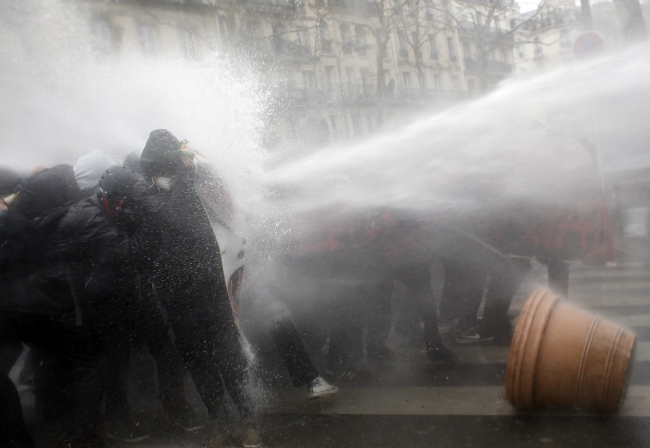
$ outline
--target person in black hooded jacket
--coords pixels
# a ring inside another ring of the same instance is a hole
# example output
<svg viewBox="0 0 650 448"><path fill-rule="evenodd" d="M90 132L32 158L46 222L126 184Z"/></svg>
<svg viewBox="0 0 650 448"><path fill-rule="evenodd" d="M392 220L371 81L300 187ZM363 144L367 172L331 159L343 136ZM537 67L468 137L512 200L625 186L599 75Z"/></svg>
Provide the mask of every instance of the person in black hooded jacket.
<svg viewBox="0 0 650 448"><path fill-rule="evenodd" d="M40 174L28 183L10 210L9 226L3 229L3 244L0 250L0 270L2 274L0 285L0 310L3 317L2 327L4 335L9 335L12 341L22 342L39 353L40 366L35 375L35 394L42 409L43 421L50 430L49 446L87 446L96 436L96 422L101 396L100 377L102 357L101 339L87 322L92 315L92 300L84 300L89 292L84 283L84 279L90 278L98 267L112 263L116 269L122 266L127 246L121 238L114 224L106 217L97 197L74 203L74 177L66 176L69 170L62 169L63 176L45 176L58 171L53 169ZM114 292L119 285L111 285Z"/></svg>
<svg viewBox="0 0 650 448"><path fill-rule="evenodd" d="M65 321L75 307L66 298L61 299L60 291L66 289L66 277L64 272L52 266L44 266L41 257L57 221L63 214L63 206L79 198L80 191L76 183L72 165L58 165L52 168L33 174L31 179L19 182L15 175L10 177L11 190L3 191L3 195L13 192L13 202L3 211L0 227L0 362L2 368L0 372L0 420L7 425L0 424L0 439L8 439L18 446L31 446L31 440L25 428L16 388L7 376L22 351L22 343L27 328L30 340L38 339L47 344L54 343L57 337L64 339L70 337L76 330L68 333ZM35 350L31 350L25 365L41 364L46 377L53 378L52 372L47 362L41 362ZM36 387L36 399L40 407L47 398L43 396L42 387ZM53 338L43 336L59 325L63 325L55 333ZM21 322L19 332L16 324L17 317Z"/></svg>
<svg viewBox="0 0 650 448"><path fill-rule="evenodd" d="M152 285L167 310L177 346L190 372L212 420L216 421L219 431L212 444L217 447L225 438L223 424L226 418L224 386L235 404L240 415L245 421L243 439L244 446L257 446L261 444L255 423L252 419L252 403L246 389L248 363L241 344L240 336L230 304L221 261L220 249L208 216L194 186L195 173L193 153L167 130L154 130L150 135L139 161L146 181L139 185L140 202L138 211L143 233L140 260L152 281Z"/></svg>

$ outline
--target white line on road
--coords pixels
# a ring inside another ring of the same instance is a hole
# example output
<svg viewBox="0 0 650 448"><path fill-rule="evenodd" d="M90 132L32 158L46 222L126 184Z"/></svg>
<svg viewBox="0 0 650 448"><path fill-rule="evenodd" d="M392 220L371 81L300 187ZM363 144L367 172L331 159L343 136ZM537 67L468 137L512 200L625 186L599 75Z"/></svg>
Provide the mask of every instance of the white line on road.
<svg viewBox="0 0 650 448"><path fill-rule="evenodd" d="M366 388L348 389L342 388L339 394L319 401L306 401L303 394L290 393L296 397L289 397L280 404L265 412L276 413L319 414L338 415L427 415L450 416L475 415L498 416L510 416L519 414L505 399L505 388L501 386L485 386L483 387L452 387L430 388L423 387L399 388ZM618 415L629 417L650 417L650 386L630 386L627 399ZM545 409L526 413L526 415L540 415L583 416L591 414L585 411Z"/></svg>

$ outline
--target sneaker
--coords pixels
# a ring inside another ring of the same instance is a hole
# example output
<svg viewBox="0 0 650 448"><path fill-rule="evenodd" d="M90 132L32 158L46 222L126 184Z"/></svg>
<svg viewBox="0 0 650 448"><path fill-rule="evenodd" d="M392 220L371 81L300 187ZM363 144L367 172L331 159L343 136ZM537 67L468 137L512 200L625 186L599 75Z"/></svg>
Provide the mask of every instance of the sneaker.
<svg viewBox="0 0 650 448"><path fill-rule="evenodd" d="M474 328L467 330L459 330L454 341L458 344L473 344L485 342L493 340L495 336L483 336Z"/></svg>
<svg viewBox="0 0 650 448"><path fill-rule="evenodd" d="M427 345L426 354L429 362L435 364L453 364L457 363L458 359L457 355L454 353L442 343L431 343Z"/></svg>
<svg viewBox="0 0 650 448"><path fill-rule="evenodd" d="M126 443L135 443L149 438L149 436L141 427L139 423L131 422L120 421L116 422L112 422L108 424L107 435L110 439Z"/></svg>
<svg viewBox="0 0 650 448"><path fill-rule="evenodd" d="M175 424L180 427L186 432L190 433L198 431L204 429L204 425L197 421L193 414L189 413L189 414L179 417L175 418L174 421Z"/></svg>
<svg viewBox="0 0 650 448"><path fill-rule="evenodd" d="M258 432L257 424L255 421L249 420L244 425L242 437L243 441L243 448L253 448L261 446L262 442Z"/></svg>
<svg viewBox="0 0 650 448"><path fill-rule="evenodd" d="M395 352L389 348L384 344L380 345L368 345L366 348L366 355L371 358L378 359L391 359L395 358Z"/></svg>
<svg viewBox="0 0 650 448"><path fill-rule="evenodd" d="M327 396L332 395L338 393L338 389L336 386L329 384L323 377L319 376L308 384L308 398L313 399Z"/></svg>

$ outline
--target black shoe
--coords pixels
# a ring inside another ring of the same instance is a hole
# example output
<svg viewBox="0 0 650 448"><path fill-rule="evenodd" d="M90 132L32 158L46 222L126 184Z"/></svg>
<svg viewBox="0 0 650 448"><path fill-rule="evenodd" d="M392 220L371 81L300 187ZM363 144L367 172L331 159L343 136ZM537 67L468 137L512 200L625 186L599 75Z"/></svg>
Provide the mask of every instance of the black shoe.
<svg viewBox="0 0 650 448"><path fill-rule="evenodd" d="M139 424L131 421L117 421L111 422L107 425L107 436L111 439L126 443L135 443L149 438L149 435L143 430Z"/></svg>
<svg viewBox="0 0 650 448"><path fill-rule="evenodd" d="M458 362L458 356L454 353L443 344L441 342L436 344L427 344L427 357L430 363L441 364L454 364Z"/></svg>
<svg viewBox="0 0 650 448"><path fill-rule="evenodd" d="M189 433L199 431L204 429L204 425L199 422L192 413L188 413L185 415L174 418L174 422L177 426L181 427L184 431Z"/></svg>
<svg viewBox="0 0 650 448"><path fill-rule="evenodd" d="M384 344L381 345L368 345L366 348L366 355L371 358L376 359L395 359L395 352L389 348Z"/></svg>

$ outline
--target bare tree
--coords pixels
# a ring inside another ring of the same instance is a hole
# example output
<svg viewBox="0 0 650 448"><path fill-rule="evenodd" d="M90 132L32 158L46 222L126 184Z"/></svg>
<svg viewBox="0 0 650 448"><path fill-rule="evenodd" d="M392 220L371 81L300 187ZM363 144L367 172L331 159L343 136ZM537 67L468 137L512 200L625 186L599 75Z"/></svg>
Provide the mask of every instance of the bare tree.
<svg viewBox="0 0 650 448"><path fill-rule="evenodd" d="M488 64L494 51L498 49L511 49L515 44L514 34L531 24L542 19L544 14L548 14L550 9L543 0L534 11L524 16L517 14L518 9L515 0L457 0L438 5L437 9L447 25L457 29L460 37L470 42L475 46L479 85L478 89L480 93L485 93L489 89Z"/></svg>
<svg viewBox="0 0 650 448"><path fill-rule="evenodd" d="M398 31L404 40L413 51L416 69L420 80L424 79L423 51L425 44L432 45L431 36L435 37L447 27L444 22L436 19L432 0L409 0L403 10L398 23ZM436 49L431 49L432 54Z"/></svg>

